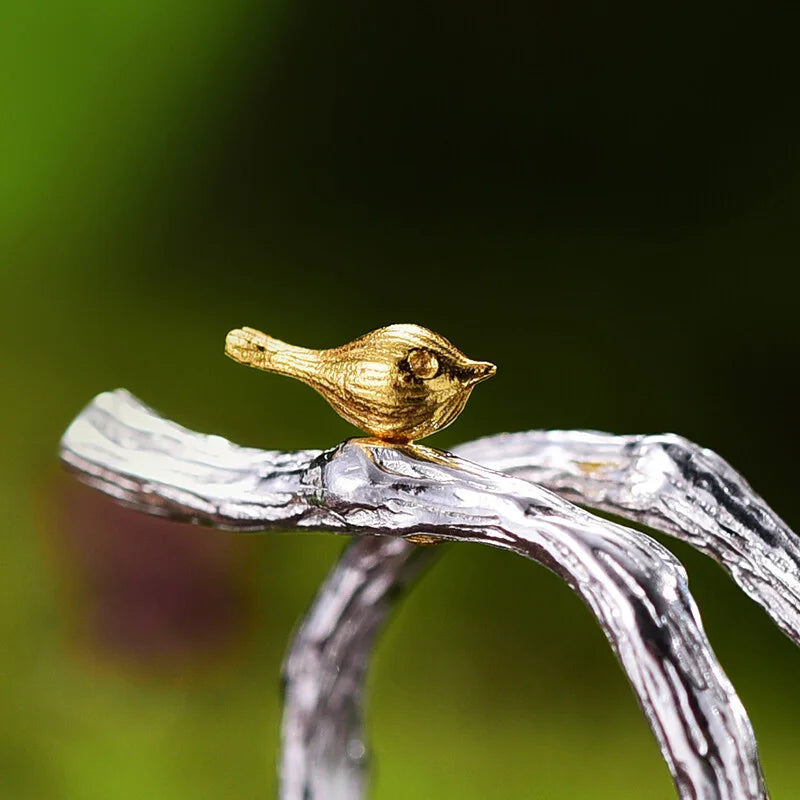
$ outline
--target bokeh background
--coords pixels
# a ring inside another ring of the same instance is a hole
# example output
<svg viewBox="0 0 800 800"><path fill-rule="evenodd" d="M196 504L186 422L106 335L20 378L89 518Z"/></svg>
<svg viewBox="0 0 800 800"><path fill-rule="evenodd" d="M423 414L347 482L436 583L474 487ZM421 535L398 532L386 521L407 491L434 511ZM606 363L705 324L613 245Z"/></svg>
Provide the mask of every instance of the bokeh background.
<svg viewBox="0 0 800 800"><path fill-rule="evenodd" d="M458 423L429 441L440 448L496 431L546 427L681 433L724 454L796 529L800 524L797 479L798 257L800 253L800 117L797 100L798 4L776 2L578 3L252 2L6 0L0 26L0 419L1 597L0 793L11 800L266 798L274 795L281 659L288 637L345 541L325 535L238 536L159 522L124 511L63 473L56 460L58 439L74 415L98 392L123 385L173 419L245 444L274 448L326 447L356 433L302 384L241 368L221 355L226 330L249 324L301 345L333 346L389 322L415 321L442 332L473 357L496 361L498 376L479 388ZM409 597L383 639L371 678L370 735L377 746L373 798L672 798L673 789L647 726L602 636L580 601L547 571L486 548L452 547ZM750 711L774 797L800 798L799 653L713 564L679 543L669 544L687 566L712 644Z"/></svg>

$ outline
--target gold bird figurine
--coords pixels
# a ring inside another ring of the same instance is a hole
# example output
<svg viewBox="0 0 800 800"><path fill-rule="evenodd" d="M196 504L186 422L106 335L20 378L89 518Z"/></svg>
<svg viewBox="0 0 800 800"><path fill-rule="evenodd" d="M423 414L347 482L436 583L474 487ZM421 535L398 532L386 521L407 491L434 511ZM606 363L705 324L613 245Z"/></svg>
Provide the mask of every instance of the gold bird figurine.
<svg viewBox="0 0 800 800"><path fill-rule="evenodd" d="M475 385L495 374L496 368L493 363L471 360L442 336L416 324L396 324L376 330L336 349L315 350L292 346L252 328L240 328L227 333L225 353L239 363L296 378L315 388L343 418L374 437L393 443L408 443L438 431L451 423L463 409Z"/></svg>

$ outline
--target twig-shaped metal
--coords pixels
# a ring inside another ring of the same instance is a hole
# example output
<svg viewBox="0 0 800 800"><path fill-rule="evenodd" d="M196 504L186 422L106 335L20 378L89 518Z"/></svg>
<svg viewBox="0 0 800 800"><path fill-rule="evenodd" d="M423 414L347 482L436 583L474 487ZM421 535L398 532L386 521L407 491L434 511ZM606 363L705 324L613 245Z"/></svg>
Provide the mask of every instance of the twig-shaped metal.
<svg viewBox="0 0 800 800"><path fill-rule="evenodd" d="M761 605L789 638L800 645L800 539L734 469L716 453L675 434L620 436L590 431L535 431L491 436L456 448L457 454L497 470L536 482L573 502L635 521L683 540L717 561L749 597Z"/></svg>
<svg viewBox="0 0 800 800"><path fill-rule="evenodd" d="M68 429L62 444L62 458L88 482L138 509L234 530L311 529L406 538L422 534L450 540L478 542L514 551L551 568L582 596L605 632L637 694L669 766L680 795L685 798L765 798L766 793L751 727L742 705L715 658L704 633L681 566L668 551L647 536L595 517L531 482L496 472L458 457L416 446L394 447L355 439L326 452L273 453L237 447L222 439L195 434L162 419L123 391L99 396ZM416 565L410 556L415 546L393 539L394 548L365 539L354 543L327 583L288 657L282 798L359 798L363 789L363 741L360 728L361 682L373 635L390 605L388 592L397 581L410 580ZM611 461L595 458L576 461L576 470L595 474ZM325 599L340 603L322 619ZM310 641L317 644L317 661L307 659ZM317 687L316 696L293 691L300 686ZM327 670L337 660L340 668L337 678ZM358 626L367 607L376 611ZM498 439L497 463L505 445ZM349 573L363 582L340 579Z"/></svg>
<svg viewBox="0 0 800 800"><path fill-rule="evenodd" d="M676 435L620 436L588 431L533 431L489 437L455 448L455 452L489 467L532 480L576 502L648 525L687 542L716 560L790 638L800 645L800 540L734 469L713 452ZM347 741L362 742L361 711L364 701L364 678L373 641L349 635L357 629L365 599L378 595L384 600L372 609L370 628L376 629L391 613L398 589L405 588L418 573L418 561L436 550L388 540L363 539L355 540L329 574L296 636L286 661L283 736L284 773L296 779L291 789L305 782L310 798L322 797L328 775L318 765L338 763L340 773L350 774L353 787L361 774L357 765L348 760ZM370 567L376 560L376 548L395 545L378 573ZM293 800L304 795L292 790L282 796ZM726 797L721 790L704 797ZM335 607L339 614L325 613Z"/></svg>

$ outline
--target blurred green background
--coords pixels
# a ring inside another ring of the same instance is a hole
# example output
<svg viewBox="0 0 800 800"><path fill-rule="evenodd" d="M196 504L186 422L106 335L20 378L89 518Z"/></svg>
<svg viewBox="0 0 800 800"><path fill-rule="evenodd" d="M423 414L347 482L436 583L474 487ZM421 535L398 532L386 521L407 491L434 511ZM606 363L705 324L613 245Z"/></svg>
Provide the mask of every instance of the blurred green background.
<svg viewBox="0 0 800 800"><path fill-rule="evenodd" d="M289 635L344 541L325 535L238 536L159 522L123 510L64 475L56 460L58 438L79 409L99 391L121 386L187 426L266 448L324 447L355 433L301 384L243 369L221 355L226 330L248 324L304 346L335 346L384 323L415 321L442 332L473 357L496 361L499 375L478 390L458 423L429 442L441 447L500 430L588 427L617 432L679 432L724 454L796 529L800 523L796 478L800 171L800 116L796 97L798 5L778 2L485 4L252 2L6 0L0 26L0 351L2 548L0 770L3 797L84 800L271 797L275 789L280 662ZM374 798L669 798L675 795L649 730L605 641L581 602L547 571L486 548L453 547L409 597L381 643L373 674L368 721L375 752ZM800 797L797 722L799 653L711 562L678 543L669 543L686 565L712 644L750 711L774 797Z"/></svg>

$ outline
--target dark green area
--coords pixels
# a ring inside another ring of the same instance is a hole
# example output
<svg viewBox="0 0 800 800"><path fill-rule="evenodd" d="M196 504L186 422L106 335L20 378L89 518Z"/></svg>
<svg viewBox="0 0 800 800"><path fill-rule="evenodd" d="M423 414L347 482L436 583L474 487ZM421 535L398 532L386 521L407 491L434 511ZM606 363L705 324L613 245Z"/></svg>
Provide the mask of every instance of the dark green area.
<svg viewBox="0 0 800 800"><path fill-rule="evenodd" d="M618 432L679 432L724 454L795 528L800 527L796 483L798 323L797 304L800 126L796 97L798 6L789 3L547 4L298 3L50 2L47 8L12 0L0 26L0 352L2 549L0 759L2 795L16 800L271 797L274 785L280 659L291 630L344 542L325 536L234 537L226 533L155 528L76 485L56 464L57 440L73 416L97 392L123 385L174 420L259 447L326 447L355 432L302 384L241 368L221 355L226 330L248 324L300 345L334 346L384 323L414 321L444 333L470 356L498 363L498 376L477 389L462 419L428 443L442 447L498 430L587 427ZM376 748L375 798L670 798L674 793L644 720L592 617L566 587L543 570L484 548L453 547L409 598L381 645L372 680L369 726ZM686 565L711 641L751 714L774 797L798 797L796 677L800 654L709 560L669 541Z"/></svg>

